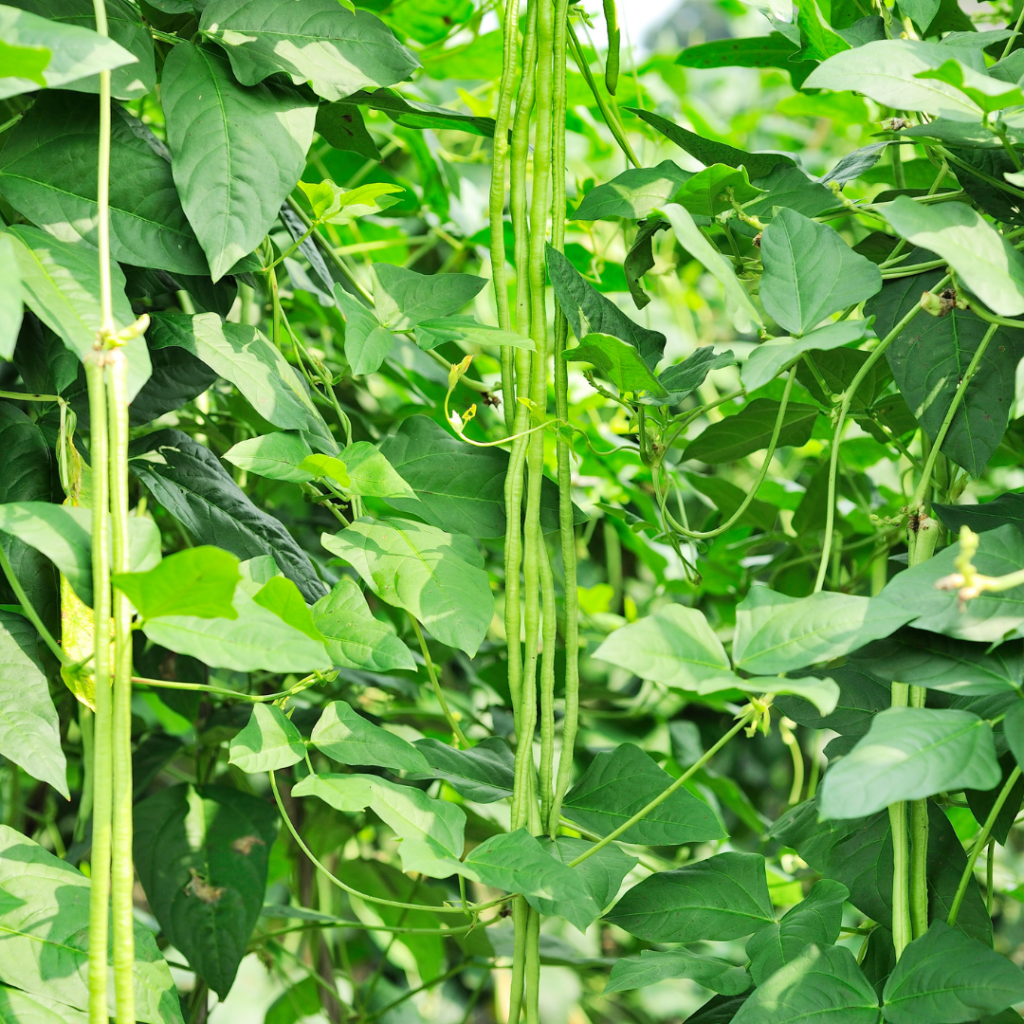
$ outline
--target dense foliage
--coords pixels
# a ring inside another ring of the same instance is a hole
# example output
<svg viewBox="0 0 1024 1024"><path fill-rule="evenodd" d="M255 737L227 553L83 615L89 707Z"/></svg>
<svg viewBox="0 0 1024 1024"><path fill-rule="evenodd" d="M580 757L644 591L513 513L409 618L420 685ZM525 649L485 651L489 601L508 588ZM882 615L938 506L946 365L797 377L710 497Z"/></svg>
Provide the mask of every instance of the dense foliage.
<svg viewBox="0 0 1024 1024"><path fill-rule="evenodd" d="M642 55L616 23L615 1L521 0L19 0L0 10L0 1019L21 1024L352 1021L361 1024L685 1020L698 1024L1012 1024L1023 1001L1024 848L1014 827L1024 801L1024 393L1017 383L1024 346L1024 12L998 0L966 13L952 0L774 0L750 9L722 0L738 36Z"/></svg>

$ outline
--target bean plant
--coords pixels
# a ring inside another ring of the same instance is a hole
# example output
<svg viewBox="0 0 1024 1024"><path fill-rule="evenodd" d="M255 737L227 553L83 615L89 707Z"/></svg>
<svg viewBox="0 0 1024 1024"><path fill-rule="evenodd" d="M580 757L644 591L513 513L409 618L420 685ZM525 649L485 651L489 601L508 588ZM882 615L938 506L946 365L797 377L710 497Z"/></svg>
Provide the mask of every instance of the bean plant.
<svg viewBox="0 0 1024 1024"><path fill-rule="evenodd" d="M737 35L649 56L624 30L611 0L13 0L0 10L0 1020L24 1024L321 1020L358 1024L686 1020L696 1024L1011 1024L1024 1004L1020 814L1024 800L1024 394L1018 384L1024 341L1024 11L1001 0L967 11L951 0L807 0L721 5Z"/></svg>

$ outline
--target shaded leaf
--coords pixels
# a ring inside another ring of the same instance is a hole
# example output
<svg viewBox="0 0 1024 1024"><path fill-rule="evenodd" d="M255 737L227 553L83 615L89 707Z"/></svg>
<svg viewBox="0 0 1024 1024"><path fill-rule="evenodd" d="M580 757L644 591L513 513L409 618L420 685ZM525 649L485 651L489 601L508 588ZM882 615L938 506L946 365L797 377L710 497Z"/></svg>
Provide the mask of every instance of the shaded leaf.
<svg viewBox="0 0 1024 1024"><path fill-rule="evenodd" d="M375 765L395 770L406 770L414 772L427 772L430 766L421 752L406 740L366 720L344 701L333 701L325 707L312 731L311 740L319 750L338 763L348 765Z"/></svg>
<svg viewBox="0 0 1024 1024"><path fill-rule="evenodd" d="M748 404L738 413L711 424L696 438L686 446L683 457L714 465L735 461L769 446L779 415L780 403L769 398L758 398ZM776 447L803 446L810 438L819 411L815 406L790 402L784 413Z"/></svg>

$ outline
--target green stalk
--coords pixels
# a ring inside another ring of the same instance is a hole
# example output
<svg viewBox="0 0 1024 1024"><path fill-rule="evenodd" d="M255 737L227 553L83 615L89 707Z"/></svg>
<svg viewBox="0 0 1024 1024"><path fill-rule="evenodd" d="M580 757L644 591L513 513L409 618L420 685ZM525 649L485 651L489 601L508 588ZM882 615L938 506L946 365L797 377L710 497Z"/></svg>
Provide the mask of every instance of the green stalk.
<svg viewBox="0 0 1024 1024"><path fill-rule="evenodd" d="M126 595L115 588L113 596L115 655L112 701L113 814L112 821L111 883L114 980L117 1024L135 1024L133 967L134 963L134 932L133 903L134 869L132 856L133 828L131 726L132 668L132 606ZM129 435L126 356L121 348L108 352L109 476L112 538L113 572L120 573L130 572L128 472L128 451Z"/></svg>
<svg viewBox="0 0 1024 1024"><path fill-rule="evenodd" d="M90 909L88 959L90 1024L109 1024L107 995L111 846L112 785L112 729L109 651L111 606L109 560L110 543L109 520L107 414L102 351L95 350L85 361L91 419L92 491L92 571L93 575L95 712L93 752L93 821L90 863Z"/></svg>
<svg viewBox="0 0 1024 1024"><path fill-rule="evenodd" d="M37 630L49 649L63 666L69 666L71 661L36 612L15 573L1 542L0 545L0 567L25 615Z"/></svg>
<svg viewBox="0 0 1024 1024"><path fill-rule="evenodd" d="M927 863L929 834L928 799L910 801L909 808L910 848L909 883L909 907L913 939L927 932L929 924L929 902L927 882ZM926 691L924 687L910 686L908 695L910 707L921 708L925 707Z"/></svg>
<svg viewBox="0 0 1024 1024"><path fill-rule="evenodd" d="M528 923L531 910L524 897L516 895L513 902L512 913L514 932L514 941L508 1024L518 1024L521 1015L524 986Z"/></svg>
<svg viewBox="0 0 1024 1024"><path fill-rule="evenodd" d="M888 807L893 843L894 870L893 879L893 943L897 961L901 956L903 951L913 938L913 932L909 894L910 869L907 824L907 805L905 801L900 801ZM908 686L902 683L892 682L891 707L907 707L909 702Z"/></svg>
<svg viewBox="0 0 1024 1024"><path fill-rule="evenodd" d="M951 927L955 925L962 903L981 851L987 844L996 820L1010 794L1013 787L1022 774L1019 765L1011 772L992 807L969 855L968 862L961 877L950 911L947 922Z"/></svg>
<svg viewBox="0 0 1024 1024"><path fill-rule="evenodd" d="M471 745L454 718L450 710L438 680L434 666L423 634L415 617L410 614L409 616L423 656L430 681L443 713L455 739L467 751Z"/></svg>

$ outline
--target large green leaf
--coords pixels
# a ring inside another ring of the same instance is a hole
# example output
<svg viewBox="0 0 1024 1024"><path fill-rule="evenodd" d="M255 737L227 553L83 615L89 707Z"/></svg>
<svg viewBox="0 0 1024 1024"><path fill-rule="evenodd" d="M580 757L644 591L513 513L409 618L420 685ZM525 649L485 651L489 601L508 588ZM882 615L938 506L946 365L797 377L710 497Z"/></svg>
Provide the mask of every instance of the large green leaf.
<svg viewBox="0 0 1024 1024"><path fill-rule="evenodd" d="M801 955L780 969L748 998L733 1018L734 1024L824 1024L831 1021L846 1024L878 1024L879 1014L877 995L851 952L844 947L812 945Z"/></svg>
<svg viewBox="0 0 1024 1024"><path fill-rule="evenodd" d="M547 269L558 304L577 340L593 333L611 335L636 349L647 367L652 369L662 357L666 340L664 335L635 324L613 303L584 278L563 253L548 245L546 251Z"/></svg>
<svg viewBox="0 0 1024 1024"><path fill-rule="evenodd" d="M172 346L164 349L151 349L152 375L133 400L129 410L130 426L135 427L146 424L168 412L176 411L208 390L216 381L218 375L206 364L186 350Z"/></svg>
<svg viewBox="0 0 1024 1024"><path fill-rule="evenodd" d="M277 216L282 203L303 172L306 151L312 139L316 107L297 93L263 83L248 90L236 84L226 59L216 50L183 41L172 48L164 65L161 92L176 185L184 209L209 262L214 282L260 243Z"/></svg>
<svg viewBox="0 0 1024 1024"><path fill-rule="evenodd" d="M168 615L190 615L203 618L235 618L237 614L232 604L235 589L241 578L236 557L218 548L204 545L172 554L146 573L124 573L113 576L113 584L128 596L144 621Z"/></svg>
<svg viewBox="0 0 1024 1024"><path fill-rule="evenodd" d="M733 657L736 667L758 675L781 673L840 657L872 641L886 637L912 618L914 614L901 606L882 599L872 599L831 592L820 592L805 598L795 598L761 587L753 587L737 608Z"/></svg>
<svg viewBox="0 0 1024 1024"><path fill-rule="evenodd" d="M731 349L717 354L711 345L699 347L681 362L665 368L658 376L658 382L669 392L665 399L646 397L640 400L644 404L677 404L699 388L711 371L733 365L736 361Z"/></svg>
<svg viewBox="0 0 1024 1024"><path fill-rule="evenodd" d="M429 775L447 780L465 799L480 803L490 803L511 796L514 784L514 755L507 741L502 737L492 736L481 740L468 750L458 750L433 738L425 738L415 742L415 746L430 765Z"/></svg>
<svg viewBox="0 0 1024 1024"><path fill-rule="evenodd" d="M780 153L749 153L718 142L706 139L677 125L658 114L627 106L628 111L639 117L676 145L706 165L721 163L734 167L744 166L752 179L764 177L779 164L793 165L793 158Z"/></svg>
<svg viewBox="0 0 1024 1024"><path fill-rule="evenodd" d="M9 360L13 354L23 318L23 309L19 271L12 240L6 236L0 236L0 275L5 282L5 287L0 296L0 359Z"/></svg>
<svg viewBox="0 0 1024 1024"><path fill-rule="evenodd" d="M584 221L619 218L638 220L645 218L654 210L670 200L680 186L691 176L692 172L683 171L672 161L666 160L651 168L630 168L606 183L597 186L586 194L575 213L574 219Z"/></svg>
<svg viewBox="0 0 1024 1024"><path fill-rule="evenodd" d="M683 948L672 950L642 950L639 957L619 960L612 968L603 995L642 988L670 979L686 978L704 987L729 996L740 994L750 988L751 978L744 968L735 966L727 961L695 953Z"/></svg>
<svg viewBox="0 0 1024 1024"><path fill-rule="evenodd" d="M621 395L628 393L636 399L666 399L669 394L647 366L636 348L608 334L598 333L588 333L580 340L580 344L561 353L564 359L577 362L587 362L599 370L604 377L613 383Z"/></svg>
<svg viewBox="0 0 1024 1024"><path fill-rule="evenodd" d="M102 321L98 264L96 252L84 242L72 243L58 240L42 229L25 225L7 228L13 241L25 304L82 359L91 353ZM141 336L132 339L123 348L128 360L128 399L133 399L150 375L151 366L145 341ZM125 292L125 278L117 264L113 262L110 267L114 321L118 330L130 326L135 318Z"/></svg>
<svg viewBox="0 0 1024 1024"><path fill-rule="evenodd" d="M428 525L402 519L379 519L375 521L363 518L336 535L323 534L322 543L327 549L347 561L382 600L406 610L423 624L437 640L473 656L482 641L493 615L493 597L480 554L473 541L461 535L449 534Z"/></svg>
<svg viewBox="0 0 1024 1024"><path fill-rule="evenodd" d="M770 925L754 934L747 942L746 953L751 962L750 971L755 983L760 986L774 973L801 954L808 945L829 946L837 941L842 923L843 905L850 895L846 886L830 879L821 879L815 883L806 898L785 914L779 923Z"/></svg>
<svg viewBox="0 0 1024 1024"><path fill-rule="evenodd" d="M881 593L885 600L911 614L914 628L942 634L959 639L991 643L1024 635L1024 585L999 592L985 592L969 601L961 603L955 591L936 589L935 582L958 571L954 563L959 554L959 546L954 543L926 562L897 574ZM979 573L990 576L1000 576L1024 569L1024 539L1017 527L1008 524L981 534L978 552L972 560Z"/></svg>
<svg viewBox="0 0 1024 1024"><path fill-rule="evenodd" d="M236 77L244 85L252 87L274 73L285 73L297 81L308 81L319 95L330 101L342 99L367 86L390 86L409 77L419 63L414 56L377 17L365 11L338 10L335 0L304 0L300 3L283 5L272 0L215 0L203 9L200 25L201 33L225 47Z"/></svg>
<svg viewBox="0 0 1024 1024"><path fill-rule="evenodd" d="M95 247L98 219L96 200L98 107L95 97L62 93L44 93L11 133L0 156L0 186L7 201L29 219L63 241L72 242L82 239ZM207 261L186 219L174 185L168 152L147 127L116 104L112 111L110 169L110 237L112 258L124 263L189 275L207 274Z"/></svg>
<svg viewBox="0 0 1024 1024"><path fill-rule="evenodd" d="M875 264L850 248L833 228L814 221L791 209L782 209L762 233L761 250L764 270L759 291L765 310L786 329L797 335L802 335L819 324L832 313L858 303L879 291L882 285L881 272Z"/></svg>
<svg viewBox="0 0 1024 1024"><path fill-rule="evenodd" d="M299 432L281 431L270 434L253 437L240 442L223 454L222 458L237 467L270 479L300 483L313 481L314 475L299 468L305 458L315 453Z"/></svg>
<svg viewBox="0 0 1024 1024"><path fill-rule="evenodd" d="M70 798L66 776L66 762L60 739L59 722L37 652L38 638L35 628L21 615L0 611L0 755L20 766L30 775L49 784L66 798Z"/></svg>
<svg viewBox="0 0 1024 1024"><path fill-rule="evenodd" d="M344 290L340 284L335 284L334 297L346 321L344 353L355 375L364 375L376 372L393 349L396 339L394 334L382 325L374 312Z"/></svg>
<svg viewBox="0 0 1024 1024"><path fill-rule="evenodd" d="M881 711L875 718L868 732L845 757L831 766L823 781L819 804L821 815L830 818L857 818L872 814L896 801L921 799L941 792L968 788L986 790L998 784L1002 775L996 759L992 729L984 720L969 712L949 709L897 708Z"/></svg>
<svg viewBox="0 0 1024 1024"><path fill-rule="evenodd" d="M381 323L389 328L399 330L407 329L425 321L429 321L456 313L472 300L487 285L484 278L468 274L425 275L397 265L379 263L374 265L375 283L374 293L376 313Z"/></svg>
<svg viewBox="0 0 1024 1024"><path fill-rule="evenodd" d="M0 909L0 930L4 935L4 956L0 960L0 981L56 1004L60 1020L75 1020L72 1014L63 1015L63 1007L85 1011L88 1007L88 940L90 882L80 871L7 826L0 826L0 884L5 898ZM146 1024L182 1024L179 1000L170 972L150 930L138 921L134 923L135 957L133 976L137 1019Z"/></svg>
<svg viewBox="0 0 1024 1024"><path fill-rule="evenodd" d="M202 543L214 543L241 558L271 555L284 574L294 581L307 601L314 601L327 592L308 557L278 520L255 506L234 482L211 451L179 431L164 430L150 434L134 443L130 451L132 472L146 485L156 499Z"/></svg>
<svg viewBox="0 0 1024 1024"><path fill-rule="evenodd" d="M624 742L613 751L598 754L580 779L564 799L565 816L599 835L606 835L623 824L671 785L673 780L651 757L634 744ZM624 842L655 846L718 840L725 837L725 832L711 808L682 787L640 821L630 827L621 837Z"/></svg>
<svg viewBox="0 0 1024 1024"><path fill-rule="evenodd" d="M369 807L389 826L402 841L399 850L404 871L418 871L430 877L444 878L461 871L460 859L464 845L465 813L456 804L432 798L416 787L397 784L372 775L320 773L308 776L292 789L294 796L315 795L337 809L349 813Z"/></svg>
<svg viewBox="0 0 1024 1024"><path fill-rule="evenodd" d="M415 663L409 650L389 625L373 616L357 583L349 577L343 577L328 594L319 599L312 609L313 623L325 638L328 655L335 666L381 672L397 670L415 670Z"/></svg>
<svg viewBox="0 0 1024 1024"><path fill-rule="evenodd" d="M276 348L254 326L225 322L215 313L189 315L164 313L153 316L149 334L151 347L177 346L193 354L238 388L258 413L267 421L282 428L308 430L333 448L334 443L329 430L295 372Z"/></svg>
<svg viewBox="0 0 1024 1024"><path fill-rule="evenodd" d="M691 942L699 940L729 940L750 934L775 921L768 890L764 859L760 854L728 852L673 870L656 873L627 892L605 919L642 939L658 942Z"/></svg>
<svg viewBox="0 0 1024 1024"><path fill-rule="evenodd" d="M331 759L343 765L375 765L397 771L428 772L430 766L423 754L408 741L366 720L344 701L333 701L325 707L311 734L312 743Z"/></svg>
<svg viewBox="0 0 1024 1024"><path fill-rule="evenodd" d="M724 286L727 310L738 328L744 330L751 326L761 324L761 317L742 284L737 277L734 267L711 243L700 230L688 210L677 204L668 204L661 209L670 224L680 245Z"/></svg>
<svg viewBox="0 0 1024 1024"><path fill-rule="evenodd" d="M919 630L904 628L887 638L871 644L851 656L854 662L876 676L963 696L983 696L1019 691L1024 675L1024 649L1019 641L1004 643L992 650L989 645L966 642Z"/></svg>
<svg viewBox="0 0 1024 1024"><path fill-rule="evenodd" d="M687 179L672 197L672 202L685 208L694 216L712 218L732 207L732 201L745 204L758 197L764 190L751 185L745 168L735 168L723 163L715 163Z"/></svg>
<svg viewBox="0 0 1024 1024"><path fill-rule="evenodd" d="M76 83L103 70L123 68L136 62L135 56L116 41L99 35L94 30L31 13L17 5L0 5L0 38L5 46L23 50L29 48L46 51L46 61L33 63L40 76L24 76L25 68L12 67L12 74L4 73L0 80L0 99L36 90L43 86L54 89ZM138 73L129 67L126 71L134 80Z"/></svg>
<svg viewBox="0 0 1024 1024"><path fill-rule="evenodd" d="M332 667L324 645L258 603L240 587L234 595L235 618L203 618L193 615L166 615L147 622L144 628L149 639L174 652L194 657L208 665L244 672L256 670L306 673Z"/></svg>
<svg viewBox="0 0 1024 1024"><path fill-rule="evenodd" d="M951 50L936 44L906 39L888 39L869 43L832 56L811 73L804 83L807 88L858 91L880 103L904 110L919 111L957 121L981 121L982 110L963 93L945 82L916 78L917 74L940 66L950 58Z"/></svg>
<svg viewBox="0 0 1024 1024"><path fill-rule="evenodd" d="M255 773L280 770L302 761L305 756L306 749L298 729L278 707L258 702L253 706L249 722L231 741L229 749L229 763L236 765L242 772Z"/></svg>
<svg viewBox="0 0 1024 1024"><path fill-rule="evenodd" d="M758 398L748 404L739 412L710 425L695 439L686 446L683 458L698 460L712 465L736 461L754 452L768 447L779 415L780 403L769 398ZM814 406L801 403L789 403L785 409L776 447L801 446L809 441L819 410Z"/></svg>
<svg viewBox="0 0 1024 1024"><path fill-rule="evenodd" d="M899 388L913 414L932 439L936 437L966 371L989 326L970 310L953 309L942 318L919 314L891 343L885 354ZM941 450L975 477L979 476L1001 442L1015 399L1015 371L1023 350L1016 330L999 328L993 336L948 428ZM880 294L866 304L865 315L876 315L875 332L884 337L919 303L922 292L934 286L942 274L938 272L886 282ZM917 261L931 258L931 254L918 249L907 258Z"/></svg>
<svg viewBox="0 0 1024 1024"><path fill-rule="evenodd" d="M1012 523L1024 534L1024 494L1017 492L1006 492L991 500L972 505L948 505L934 502L933 507L940 521L954 534L958 534L961 526L966 524L975 532L981 533Z"/></svg>
<svg viewBox="0 0 1024 1024"><path fill-rule="evenodd" d="M1018 966L982 943L951 928L940 920L935 920L925 934L910 943L886 983L883 995L883 1015L888 1024L916 1024L923 1020L940 1020L958 1024L996 1013L1024 999L1024 975Z"/></svg>
<svg viewBox="0 0 1024 1024"><path fill-rule="evenodd" d="M685 689L692 689L696 683L730 673L730 663L721 644L702 612L679 604L669 604L659 609L653 614L613 631L594 653L594 657L629 670L642 678Z"/></svg>
<svg viewBox="0 0 1024 1024"><path fill-rule="evenodd" d="M995 312L1004 316L1015 316L1024 312L1024 257L971 207L961 203L947 203L925 207L904 196L900 196L885 207L885 216L894 229L911 243L936 253L950 264L962 282Z"/></svg>
<svg viewBox="0 0 1024 1024"><path fill-rule="evenodd" d="M799 338L783 337L769 339L755 348L743 365L741 374L744 385L748 391L756 390L773 380L782 370L796 361L807 351L827 351L864 340L873 333L865 320L846 320L824 326Z"/></svg>
<svg viewBox="0 0 1024 1024"><path fill-rule="evenodd" d="M238 790L209 785L200 792L185 783L167 787L135 807L134 860L148 903L169 942L181 953L199 976L223 999L231 986L264 902L269 853L277 835L276 811L270 804Z"/></svg>

